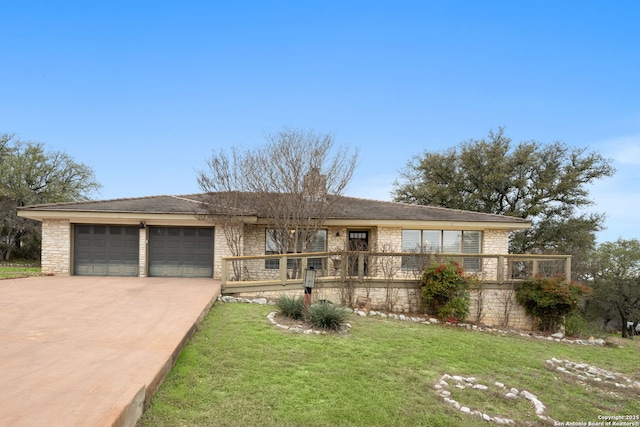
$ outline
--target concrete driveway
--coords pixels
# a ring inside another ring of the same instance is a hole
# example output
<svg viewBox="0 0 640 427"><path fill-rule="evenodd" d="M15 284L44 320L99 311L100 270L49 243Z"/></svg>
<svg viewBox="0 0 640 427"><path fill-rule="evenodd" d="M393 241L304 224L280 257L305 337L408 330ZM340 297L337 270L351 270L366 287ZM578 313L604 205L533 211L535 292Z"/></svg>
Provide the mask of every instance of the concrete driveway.
<svg viewBox="0 0 640 427"><path fill-rule="evenodd" d="M179 353L220 292L220 282L210 279L74 277L43 277L7 280L0 280L0 426L134 426L142 411L143 405L155 391L173 365Z"/></svg>

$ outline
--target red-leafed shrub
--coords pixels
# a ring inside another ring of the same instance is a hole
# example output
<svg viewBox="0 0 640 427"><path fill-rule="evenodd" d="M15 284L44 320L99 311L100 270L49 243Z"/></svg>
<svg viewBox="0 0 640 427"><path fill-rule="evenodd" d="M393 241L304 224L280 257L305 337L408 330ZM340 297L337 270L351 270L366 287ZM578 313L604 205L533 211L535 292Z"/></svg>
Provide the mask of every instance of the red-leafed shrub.
<svg viewBox="0 0 640 427"><path fill-rule="evenodd" d="M538 323L541 330L549 332L556 331L558 327L562 324L566 316L576 309L582 296L589 292L590 288L574 282L568 283L564 276L555 276L553 277L536 277L523 282L521 286L516 290L516 299L525 309L526 313L534 318Z"/></svg>
<svg viewBox="0 0 640 427"><path fill-rule="evenodd" d="M428 313L453 322L464 321L469 313L470 300L469 291L469 286L470 278L465 277L461 268L458 263L437 263L431 265L425 269L421 278L422 296L422 304Z"/></svg>

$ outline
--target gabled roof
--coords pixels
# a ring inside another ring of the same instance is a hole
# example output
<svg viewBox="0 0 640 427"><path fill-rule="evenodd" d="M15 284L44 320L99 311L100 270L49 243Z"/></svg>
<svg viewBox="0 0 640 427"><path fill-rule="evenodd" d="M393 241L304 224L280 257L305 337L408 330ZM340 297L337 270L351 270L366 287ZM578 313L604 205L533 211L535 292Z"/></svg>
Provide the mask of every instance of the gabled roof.
<svg viewBox="0 0 640 427"><path fill-rule="evenodd" d="M339 198L338 209L327 220L346 220L371 222L382 221L410 221L484 223L502 224L509 228L528 228L531 224L529 220L507 216L474 212L439 207L412 205L403 203L373 200L341 196L329 196ZM204 200L211 201L215 206L217 193L174 196L167 195L121 199L61 203L27 206L19 209L20 216L36 219L55 216L61 218L66 215L76 217L83 213L89 213L109 215L117 214L164 215L194 215L202 212L201 205ZM265 216L255 210L254 195L250 193L236 193L239 214L259 218ZM221 200L220 205L220 214L224 214Z"/></svg>

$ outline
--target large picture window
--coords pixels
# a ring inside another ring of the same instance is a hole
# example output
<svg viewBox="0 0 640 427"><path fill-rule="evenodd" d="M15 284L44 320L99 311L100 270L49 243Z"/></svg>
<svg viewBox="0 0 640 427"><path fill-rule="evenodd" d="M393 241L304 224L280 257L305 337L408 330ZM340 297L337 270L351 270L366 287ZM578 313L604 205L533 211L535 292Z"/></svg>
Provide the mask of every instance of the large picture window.
<svg viewBox="0 0 640 427"><path fill-rule="evenodd" d="M307 252L326 252L327 244L327 230L317 230L313 238L307 248ZM266 230L265 247L265 254L268 255L280 254L281 252L276 242L273 230ZM322 258L308 258L307 263L307 267L312 267L317 270L324 270L326 266L326 257ZM279 269L280 265L280 259L267 259L265 262L265 269ZM288 269L292 269L300 266L300 259L288 259L287 266ZM284 248L282 252L292 253L294 251L289 248ZM302 247L301 245L296 249L298 253L302 251Z"/></svg>
<svg viewBox="0 0 640 427"><path fill-rule="evenodd" d="M458 253L481 254L482 235L482 231L444 230L403 230L402 237L402 252L414 252L422 254L437 254ZM466 257L461 260L465 271L475 272L480 271L481 267L480 258L474 257ZM416 256L405 256L402 260L402 267L406 270L415 270L420 268L420 258L417 254Z"/></svg>

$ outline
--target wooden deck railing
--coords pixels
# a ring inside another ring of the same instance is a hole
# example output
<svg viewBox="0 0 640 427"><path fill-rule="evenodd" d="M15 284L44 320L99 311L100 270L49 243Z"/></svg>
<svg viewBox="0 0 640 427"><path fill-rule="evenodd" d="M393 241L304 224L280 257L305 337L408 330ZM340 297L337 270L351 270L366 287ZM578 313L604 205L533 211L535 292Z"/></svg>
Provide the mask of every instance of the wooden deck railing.
<svg viewBox="0 0 640 427"><path fill-rule="evenodd" d="M315 252L313 253L228 257L222 258L221 275L223 291L227 293L254 290L278 289L282 287L301 286L303 271L314 266L318 283L328 285L338 285L347 281L364 283L368 285L396 283L403 287L417 284L422 269L432 262L457 261L467 273L473 274L482 282L500 284L517 282L538 275L548 276L561 275L570 280L571 274L571 255L469 254L464 253L450 254L371 252Z"/></svg>

